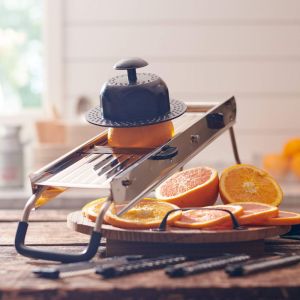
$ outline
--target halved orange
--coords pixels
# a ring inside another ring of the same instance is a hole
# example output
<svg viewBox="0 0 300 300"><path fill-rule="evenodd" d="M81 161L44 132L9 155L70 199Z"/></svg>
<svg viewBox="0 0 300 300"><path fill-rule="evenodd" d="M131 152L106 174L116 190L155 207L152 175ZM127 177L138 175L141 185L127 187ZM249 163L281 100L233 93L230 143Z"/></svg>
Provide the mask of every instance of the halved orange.
<svg viewBox="0 0 300 300"><path fill-rule="evenodd" d="M165 122L146 126L123 128L109 128L108 133L108 142L109 146L113 147L130 148L154 148L166 143L173 137L174 133L174 127L172 121L167 121Z"/></svg>
<svg viewBox="0 0 300 300"><path fill-rule="evenodd" d="M230 215L226 212L217 210L205 210L200 208L199 210L193 210L193 209L186 211L182 212L182 214L180 218L174 222L174 226L178 227L200 229L207 228L224 224L231 224L231 219ZM240 216L243 212L242 206L238 205L216 205L212 206L208 206L205 208L218 208L230 210L235 216Z"/></svg>
<svg viewBox="0 0 300 300"><path fill-rule="evenodd" d="M95 222L100 210L106 199L107 198L100 198L86 204L82 209L82 212L84 216L93 222Z"/></svg>
<svg viewBox="0 0 300 300"><path fill-rule="evenodd" d="M220 195L223 202L233 204L237 202L255 202L278 206L282 201L283 194L281 189L277 182L266 172L253 166L245 164L239 164L230 167L224 170L220 178L220 183L219 187L220 191Z"/></svg>
<svg viewBox="0 0 300 300"><path fill-rule="evenodd" d="M218 186L219 180L217 171L215 169L208 167L196 167L176 173L170 177L165 181L156 189L155 193L157 199L171 203L181 207L201 207L209 205L213 205L216 201L218 196Z"/></svg>
<svg viewBox="0 0 300 300"><path fill-rule="evenodd" d="M294 175L300 179L300 152L296 154L291 158L290 164L290 168Z"/></svg>
<svg viewBox="0 0 300 300"><path fill-rule="evenodd" d="M289 159L282 154L271 153L263 156L263 162L262 160L264 170L265 170L271 174L276 178L282 178L286 175L287 175L289 168Z"/></svg>
<svg viewBox="0 0 300 300"><path fill-rule="evenodd" d="M117 227L131 229L144 229L157 228L160 224L162 220L169 211L174 209L178 209L178 207L170 203L162 202L158 201L155 199L145 198L127 212L120 217L116 216L116 211L122 207L122 205L114 205L110 207L106 214L104 218L107 223ZM181 211L171 213L168 219L167 223L171 224L177 219L181 217Z"/></svg>
<svg viewBox="0 0 300 300"><path fill-rule="evenodd" d="M279 211L278 216L276 217L270 218L263 220L258 221L260 220L255 221L253 225L270 225L274 226L289 225L293 225L300 224L300 215L299 213L284 211Z"/></svg>
<svg viewBox="0 0 300 300"><path fill-rule="evenodd" d="M292 158L295 154L300 153L300 139L299 137L295 137L288 140L286 144L284 145L283 154L285 156L289 158Z"/></svg>
<svg viewBox="0 0 300 300"><path fill-rule="evenodd" d="M243 207L243 214L238 217L238 220L241 225L251 224L254 222L267 219L268 218L277 217L278 215L279 210L277 207L270 205L262 203L252 202L236 202L238 203L234 203Z"/></svg>

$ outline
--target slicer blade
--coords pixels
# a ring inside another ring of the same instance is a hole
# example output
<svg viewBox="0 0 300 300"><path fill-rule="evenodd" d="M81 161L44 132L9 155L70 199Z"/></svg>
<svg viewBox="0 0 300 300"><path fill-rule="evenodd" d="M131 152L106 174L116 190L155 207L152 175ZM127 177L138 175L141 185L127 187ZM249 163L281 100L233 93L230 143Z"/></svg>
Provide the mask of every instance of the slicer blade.
<svg viewBox="0 0 300 300"><path fill-rule="evenodd" d="M118 214L126 212L148 193L164 180L182 167L215 139L233 126L236 119L236 105L234 97L220 104L197 103L190 104L186 113L174 120L175 135L168 143L154 149L126 148L117 149L109 147L107 139L107 131L85 143L31 176L32 190L37 190L39 186L70 188L100 189L110 187L111 197L116 204L126 204Z"/></svg>

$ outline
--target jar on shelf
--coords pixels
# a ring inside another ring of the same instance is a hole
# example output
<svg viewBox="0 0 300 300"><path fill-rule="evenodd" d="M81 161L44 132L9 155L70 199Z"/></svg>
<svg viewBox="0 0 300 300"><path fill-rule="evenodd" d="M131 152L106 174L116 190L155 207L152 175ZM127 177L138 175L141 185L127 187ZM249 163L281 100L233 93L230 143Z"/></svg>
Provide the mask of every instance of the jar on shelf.
<svg viewBox="0 0 300 300"><path fill-rule="evenodd" d="M0 188L2 189L23 188L23 174L24 170L23 161L23 147L22 143L20 139L20 134L21 126L3 125L0 128Z"/></svg>

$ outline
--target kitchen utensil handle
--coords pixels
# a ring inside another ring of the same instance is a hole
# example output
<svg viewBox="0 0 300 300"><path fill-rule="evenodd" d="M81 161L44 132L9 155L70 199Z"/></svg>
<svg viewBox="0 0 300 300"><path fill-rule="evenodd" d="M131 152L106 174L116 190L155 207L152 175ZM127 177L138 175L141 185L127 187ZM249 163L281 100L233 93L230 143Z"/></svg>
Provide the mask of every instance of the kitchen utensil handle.
<svg viewBox="0 0 300 300"><path fill-rule="evenodd" d="M76 254L62 253L43 250L40 250L26 246L24 242L27 231L28 226L28 222L20 221L17 230L15 240L15 247L18 252L19 253L25 256L34 258L54 261L58 261L64 263L78 262L83 261L87 261L94 257L97 252L100 243L101 237L101 233L99 232L93 231L91 235L89 243L87 247L83 252Z"/></svg>
<svg viewBox="0 0 300 300"><path fill-rule="evenodd" d="M143 59L136 57L131 57L133 58L128 58L119 60L113 67L114 69L119 70L127 70L140 68L144 67L148 65L148 62Z"/></svg>
<svg viewBox="0 0 300 300"><path fill-rule="evenodd" d="M300 256L298 255L290 255L292 256L278 258L271 260L254 262L249 264L246 264L234 265L225 269L226 273L230 276L242 276L257 273L274 269L278 268L285 267L297 264L300 262Z"/></svg>

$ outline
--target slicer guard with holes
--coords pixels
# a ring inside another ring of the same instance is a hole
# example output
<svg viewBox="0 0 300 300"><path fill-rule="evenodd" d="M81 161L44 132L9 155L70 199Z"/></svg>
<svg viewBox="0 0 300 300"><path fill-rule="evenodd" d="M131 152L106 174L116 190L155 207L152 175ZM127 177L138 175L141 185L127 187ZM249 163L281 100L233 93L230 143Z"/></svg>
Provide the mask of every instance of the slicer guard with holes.
<svg viewBox="0 0 300 300"><path fill-rule="evenodd" d="M101 229L104 215L112 202L126 205L118 214L121 214L128 210L147 194L168 177L180 169L215 139L228 130L230 135L235 161L240 164L233 128L236 120L236 103L233 97L221 103L187 103L187 111L174 120L175 136L165 144L153 149L119 148L110 148L107 144L107 132L102 133L88 141L36 172L30 175L32 190L32 195L26 203L21 220L18 225L15 240L16 249L21 255L40 259L64 262L74 262L90 260L97 252L101 237ZM101 189L109 183L110 193L97 218L87 247L82 253L76 254L54 252L36 249L25 245L25 239L31 210L44 204L45 200L49 200L69 188Z"/></svg>

